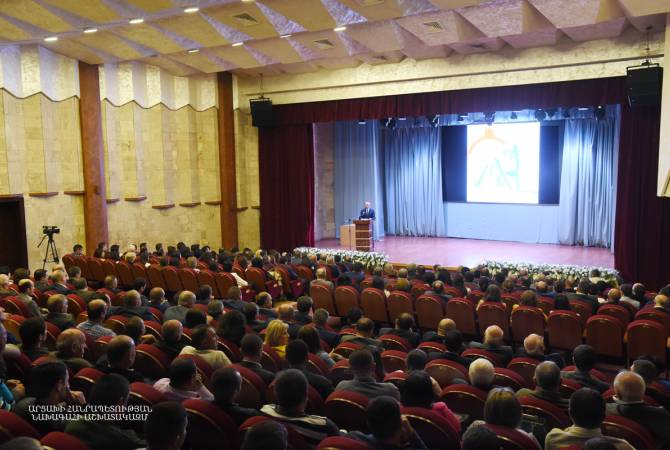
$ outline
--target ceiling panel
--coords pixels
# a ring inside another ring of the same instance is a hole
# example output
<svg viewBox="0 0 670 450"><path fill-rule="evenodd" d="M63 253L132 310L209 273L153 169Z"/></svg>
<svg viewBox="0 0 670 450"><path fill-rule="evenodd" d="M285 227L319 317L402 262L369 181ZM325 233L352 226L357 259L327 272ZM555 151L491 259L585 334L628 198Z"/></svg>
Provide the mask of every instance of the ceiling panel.
<svg viewBox="0 0 670 450"><path fill-rule="evenodd" d="M58 40L60 41L45 44L45 47L78 60L91 64L102 64L106 61L104 55L100 55L90 48L72 40Z"/></svg>
<svg viewBox="0 0 670 450"><path fill-rule="evenodd" d="M176 5L170 0L123 0L127 3L134 6L139 8L149 13L154 13L169 9L175 8Z"/></svg>
<svg viewBox="0 0 670 450"><path fill-rule="evenodd" d="M127 39L135 42L141 45L152 49L159 53L172 53L185 50L165 35L147 23L136 25L128 25L114 29L115 33Z"/></svg>
<svg viewBox="0 0 670 450"><path fill-rule="evenodd" d="M303 33L296 35L291 38L307 50L306 54L301 54L302 57L306 59L329 58L341 58L349 56L346 46L334 31L321 31L323 32Z"/></svg>
<svg viewBox="0 0 670 450"><path fill-rule="evenodd" d="M301 0L298 2L292 2L284 0L263 0L264 4L297 23L298 23L308 30L321 30L337 26L336 22L331 16L327 9L320 0Z"/></svg>
<svg viewBox="0 0 670 450"><path fill-rule="evenodd" d="M403 4L407 5L407 2L399 2L396 0L340 0L341 3L364 17L369 21L373 21L386 20L401 17L405 14L405 8L402 7Z"/></svg>
<svg viewBox="0 0 670 450"><path fill-rule="evenodd" d="M101 0L42 0L42 2L53 6L70 13L97 23L114 21L119 19L119 15L115 11L110 8Z"/></svg>
<svg viewBox="0 0 670 450"><path fill-rule="evenodd" d="M619 19L605 22L601 22L590 26L570 27L563 28L562 31L574 41L583 41L599 39L613 38L619 36L624 30L628 24L627 20L624 17Z"/></svg>
<svg viewBox="0 0 670 450"><path fill-rule="evenodd" d="M382 21L376 22L359 24L349 27L346 32L346 35L356 40L374 52L384 52L402 49L402 45L397 34L395 25L390 21Z"/></svg>
<svg viewBox="0 0 670 450"><path fill-rule="evenodd" d="M229 46L221 47L209 49L208 51L224 60L229 62L240 68L254 68L262 65L252 54L248 52L244 46L233 47Z"/></svg>
<svg viewBox="0 0 670 450"><path fill-rule="evenodd" d="M398 24L417 37L427 45L447 45L453 43L473 41L485 37L483 33L454 11L445 11L442 12L423 14L401 18L397 20Z"/></svg>
<svg viewBox="0 0 670 450"><path fill-rule="evenodd" d="M74 39L75 41L88 46L94 49L97 49L109 54L121 60L128 60L137 59L146 56L119 37L109 32L99 32L94 34L84 34Z"/></svg>
<svg viewBox="0 0 670 450"><path fill-rule="evenodd" d="M237 3L222 7L212 8L203 11L208 15L223 24L242 32L251 37L257 39L261 39L278 36L277 32L259 8L253 3Z"/></svg>
<svg viewBox="0 0 670 450"><path fill-rule="evenodd" d="M215 72L229 70L235 66L228 66L220 64L202 52L197 53L179 53L168 56L170 58L175 60L178 62L194 68L205 73L213 73Z"/></svg>
<svg viewBox="0 0 670 450"><path fill-rule="evenodd" d="M72 29L72 26L67 22L32 0L2 0L0 3L0 13L17 19L29 24L50 32L55 33L63 32Z"/></svg>
<svg viewBox="0 0 670 450"><path fill-rule="evenodd" d="M636 16L644 16L648 15L670 13L670 1L666 0L619 0L620 3L629 15Z"/></svg>
<svg viewBox="0 0 670 450"><path fill-rule="evenodd" d="M200 71L192 67L180 63L166 56L158 55L140 59L140 61L162 68L174 75L181 76L186 76L200 73Z"/></svg>
<svg viewBox="0 0 670 450"><path fill-rule="evenodd" d="M283 64L288 64L302 62L303 60L300 55L290 43L288 39L275 38L277 39L270 39L254 41L244 45L269 56Z"/></svg>
<svg viewBox="0 0 670 450"><path fill-rule="evenodd" d="M205 47L218 46L227 44L228 42L211 24L198 14L185 14L159 20L155 23L162 28L176 34L196 42Z"/></svg>
<svg viewBox="0 0 670 450"><path fill-rule="evenodd" d="M0 39L3 40L11 41L26 40L31 38L31 36L28 32L8 21L0 17Z"/></svg>

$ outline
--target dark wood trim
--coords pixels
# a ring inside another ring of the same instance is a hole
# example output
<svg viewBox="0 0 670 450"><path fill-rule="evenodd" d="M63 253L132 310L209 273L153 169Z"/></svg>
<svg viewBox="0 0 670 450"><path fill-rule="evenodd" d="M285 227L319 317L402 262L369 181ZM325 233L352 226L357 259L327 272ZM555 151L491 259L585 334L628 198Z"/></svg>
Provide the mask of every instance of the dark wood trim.
<svg viewBox="0 0 670 450"><path fill-rule="evenodd" d="M209 205L221 205L221 201L219 200L217 201L205 201L204 204Z"/></svg>
<svg viewBox="0 0 670 450"><path fill-rule="evenodd" d="M235 153L233 102L233 78L231 72L217 72L218 100L218 112L217 116L218 126L218 135L220 182L220 197L222 207L220 211L221 243L224 248L238 247L237 207Z"/></svg>
<svg viewBox="0 0 670 450"><path fill-rule="evenodd" d="M108 198L110 199L106 199L106 203L109 204L111 204L119 202L121 200L118 198Z"/></svg>
<svg viewBox="0 0 670 450"><path fill-rule="evenodd" d="M157 205L153 205L152 208L155 209L162 210L169 209L175 207L175 204L173 203L170 204Z"/></svg>
<svg viewBox="0 0 670 450"><path fill-rule="evenodd" d="M198 206L202 203L200 202L192 202L188 203L189 202L185 203L179 203L179 206L184 207L193 207Z"/></svg>
<svg viewBox="0 0 670 450"><path fill-rule="evenodd" d="M58 195L58 192L32 192L28 194L31 197L50 197Z"/></svg>
<svg viewBox="0 0 670 450"><path fill-rule="evenodd" d="M4 194L0 195L0 200L4 200L6 201L10 200L14 200L23 199L24 198L23 194Z"/></svg>
<svg viewBox="0 0 670 450"><path fill-rule="evenodd" d="M251 206L251 209L258 210L260 210L260 206L259 205L257 206Z"/></svg>
<svg viewBox="0 0 670 450"><path fill-rule="evenodd" d="M141 196L137 197L125 197L124 200L130 202L140 202L145 200L148 198L145 196Z"/></svg>
<svg viewBox="0 0 670 450"><path fill-rule="evenodd" d="M246 210L250 208L247 207L240 207L236 208L231 208L231 211L237 212L241 212Z"/></svg>
<svg viewBox="0 0 670 450"><path fill-rule="evenodd" d="M63 192L66 195L81 196L85 195L85 191L83 190L67 190Z"/></svg>
<svg viewBox="0 0 670 450"><path fill-rule="evenodd" d="M10 267L10 271L19 267L29 267L28 250L27 238L26 231L27 233L25 218L25 209L24 198L22 194L6 194L4 195L0 195L0 203L17 203L19 211L18 216L19 228L24 231L21 233L17 233L12 236L12 241L18 243L19 250L20 262L17 267ZM40 253L44 254L41 250Z"/></svg>

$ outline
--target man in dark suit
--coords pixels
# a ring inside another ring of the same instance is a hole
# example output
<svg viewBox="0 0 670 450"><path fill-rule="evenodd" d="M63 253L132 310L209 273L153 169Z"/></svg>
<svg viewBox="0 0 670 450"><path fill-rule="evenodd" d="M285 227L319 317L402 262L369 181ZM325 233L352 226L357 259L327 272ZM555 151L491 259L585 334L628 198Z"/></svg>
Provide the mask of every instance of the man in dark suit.
<svg viewBox="0 0 670 450"><path fill-rule="evenodd" d="M573 361L576 367L575 372L562 372L562 377L575 381L583 386L597 390L601 394L611 387L605 382L593 377L590 372L595 367L597 355L594 349L588 345L578 345L573 352Z"/></svg>
<svg viewBox="0 0 670 450"><path fill-rule="evenodd" d="M493 325L486 328L484 336L484 344L472 341L470 344L470 348L477 348L486 350L496 355L502 367L506 367L513 356L513 351L511 347L503 344L503 331L498 325Z"/></svg>
<svg viewBox="0 0 670 450"><path fill-rule="evenodd" d="M62 331L76 326L75 322L71 314L67 314L67 302L66 297L60 294L54 294L48 298L47 304L49 312L45 319L49 322L55 325Z"/></svg>
<svg viewBox="0 0 670 450"><path fill-rule="evenodd" d="M154 320L153 316L147 307L141 305L141 298L140 293L134 290L129 290L123 298L124 302L124 306L114 307L109 310L109 316L118 315L127 317L137 316L146 321Z"/></svg>
<svg viewBox="0 0 670 450"><path fill-rule="evenodd" d="M66 284L66 275L64 271L60 270L56 270L51 276L53 284L50 286L50 290L63 295L69 295L70 291Z"/></svg>
<svg viewBox="0 0 670 450"><path fill-rule="evenodd" d="M416 347L420 342L420 337L419 333L413 331L412 329L414 325L414 319L412 315L407 313L401 313L396 319L395 324L395 328L384 328L380 329L379 334L380 336L385 335L393 335L401 337L407 340L412 347Z"/></svg>
<svg viewBox="0 0 670 450"><path fill-rule="evenodd" d="M339 335L333 331L329 330L327 327L327 323L329 318L329 314L327 310L323 309L317 309L314 313L313 317L313 321L320 338L328 344L331 348L335 348L339 342Z"/></svg>
<svg viewBox="0 0 670 450"><path fill-rule="evenodd" d="M307 296L302 296L297 299L297 310L294 315L294 320L299 326L306 325L312 323L312 319L309 314L312 310L313 306L313 301L311 297Z"/></svg>
<svg viewBox="0 0 670 450"><path fill-rule="evenodd" d="M257 334L247 334L242 338L240 348L242 356L242 361L238 364L249 369L258 375L264 382L267 386L274 380L275 374L263 368L261 364L263 341Z"/></svg>
<svg viewBox="0 0 670 450"><path fill-rule="evenodd" d="M565 361L560 353L555 353L545 354L544 337L536 334L530 334L523 340L523 348L518 349L516 356L534 359L541 362L548 361L552 361L560 368L565 367Z"/></svg>
<svg viewBox="0 0 670 450"><path fill-rule="evenodd" d="M36 269L33 275L35 282L35 288L40 290L40 292L45 292L49 290L50 286L47 280L47 274L46 270L42 269Z"/></svg>
<svg viewBox="0 0 670 450"><path fill-rule="evenodd" d="M82 298L87 304L92 298L96 291L88 290L87 282L86 279L80 277L72 281L75 290L71 292Z"/></svg>
<svg viewBox="0 0 670 450"><path fill-rule="evenodd" d="M213 374L210 381L210 386L214 399L213 404L230 416L238 427L243 422L252 417L261 415L260 411L253 409L239 406L236 402L236 398L241 389L242 378L238 371L232 367L227 367L216 370Z"/></svg>
<svg viewBox="0 0 670 450"><path fill-rule="evenodd" d="M567 296L569 300L581 300L586 302L592 305L594 314L595 314L597 310L600 305L597 298L595 296L589 295L590 286L591 284L588 279L582 279L578 284L576 291L576 293L568 293Z"/></svg>
<svg viewBox="0 0 670 450"><path fill-rule="evenodd" d="M366 219L375 220L375 213L374 209L371 208L371 203L369 202L365 202L364 207L360 212L359 217L359 219Z"/></svg>
<svg viewBox="0 0 670 450"><path fill-rule="evenodd" d="M298 339L289 343L286 348L286 359L290 368L296 369L302 372L306 377L308 382L320 395L325 400L333 391L333 386L331 381L325 377L307 369L308 357L308 349L307 344L303 341Z"/></svg>
<svg viewBox="0 0 670 450"><path fill-rule="evenodd" d="M457 329L446 332L444 339L444 343L447 348L447 352L432 352L428 355L430 360L441 359L447 359L460 364L467 368L473 360L467 357L462 357L460 353L461 353L463 345L462 334Z"/></svg>

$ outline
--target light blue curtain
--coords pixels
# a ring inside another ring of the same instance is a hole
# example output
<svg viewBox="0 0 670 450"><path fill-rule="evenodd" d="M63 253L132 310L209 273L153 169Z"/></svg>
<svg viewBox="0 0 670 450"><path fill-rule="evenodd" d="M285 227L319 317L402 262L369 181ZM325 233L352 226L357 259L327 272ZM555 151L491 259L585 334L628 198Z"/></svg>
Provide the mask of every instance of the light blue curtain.
<svg viewBox="0 0 670 450"><path fill-rule="evenodd" d="M334 213L336 229L336 235L339 239L339 227L353 219L357 219L365 201L371 201L377 219L374 224L374 233L375 239L381 238L385 235L380 136L378 121L368 121L364 124L359 124L355 121L334 123Z"/></svg>
<svg viewBox="0 0 670 450"><path fill-rule="evenodd" d="M439 128L425 127L391 129L382 130L384 154L384 182L386 201L386 225L388 234L416 236L444 236L445 232L442 195L441 133Z"/></svg>
<svg viewBox="0 0 670 450"><path fill-rule="evenodd" d="M569 119L565 121L565 125L559 207L559 240L560 244L608 247L612 247L613 239L614 215L616 199L616 171L619 125L619 107L608 107L605 119L597 120L593 118Z"/></svg>

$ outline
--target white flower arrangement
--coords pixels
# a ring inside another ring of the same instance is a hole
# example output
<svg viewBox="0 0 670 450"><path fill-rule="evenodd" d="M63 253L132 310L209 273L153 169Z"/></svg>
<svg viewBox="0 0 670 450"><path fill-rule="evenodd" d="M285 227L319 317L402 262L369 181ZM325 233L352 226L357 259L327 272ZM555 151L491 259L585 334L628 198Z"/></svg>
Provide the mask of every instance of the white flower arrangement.
<svg viewBox="0 0 670 450"><path fill-rule="evenodd" d="M344 260L361 263L366 269L371 269L377 266L382 266L389 261L388 256L381 252L367 252L351 250L331 249L325 248L303 247L297 247L294 251L311 255L321 254L319 255L334 256L339 255Z"/></svg>
<svg viewBox="0 0 670 450"><path fill-rule="evenodd" d="M486 260L481 267L485 267L494 275L499 272L504 268L508 269L510 274L517 275L524 273L534 277L540 274L546 274L555 279L564 279L579 280L580 278L589 277L592 270L597 269L600 273L600 277L608 282L618 284L620 277L619 272L613 269L593 266L564 265L556 264L539 264Z"/></svg>

